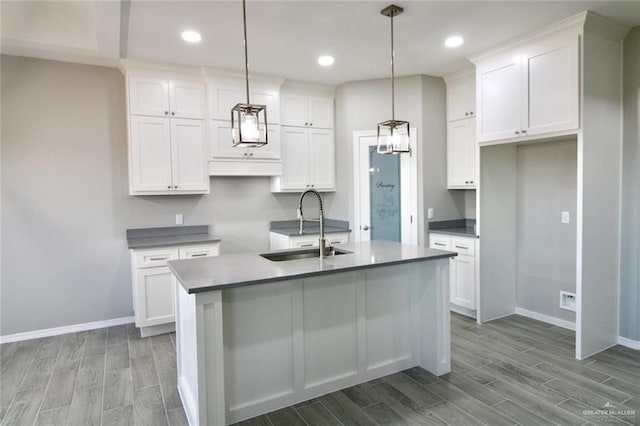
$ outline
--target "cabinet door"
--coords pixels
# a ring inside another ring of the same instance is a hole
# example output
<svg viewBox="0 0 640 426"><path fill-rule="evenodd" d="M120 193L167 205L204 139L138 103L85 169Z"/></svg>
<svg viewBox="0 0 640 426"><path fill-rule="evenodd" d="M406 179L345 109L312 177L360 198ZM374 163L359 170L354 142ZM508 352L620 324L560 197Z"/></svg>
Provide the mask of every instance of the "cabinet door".
<svg viewBox="0 0 640 426"><path fill-rule="evenodd" d="M257 87L250 88L250 99L252 104L266 105L267 121L269 123L276 124L280 124L280 112L279 91L277 90Z"/></svg>
<svg viewBox="0 0 640 426"><path fill-rule="evenodd" d="M228 120L211 120L210 153L211 158L215 159L224 158L241 158L246 156L246 149L242 148L233 147L232 141L231 122Z"/></svg>
<svg viewBox="0 0 640 426"><path fill-rule="evenodd" d="M307 117L307 104L308 100L306 96L300 95L287 94L281 96L281 117L282 125L295 126L299 126L303 127L307 126L309 121Z"/></svg>
<svg viewBox="0 0 640 426"><path fill-rule="evenodd" d="M473 117L475 116L475 75L469 75L468 77L460 78L447 83L447 120L450 121Z"/></svg>
<svg viewBox="0 0 640 426"><path fill-rule="evenodd" d="M169 116L169 85L167 80L161 79L138 76L131 76L129 79L129 102L130 114L163 117Z"/></svg>
<svg viewBox="0 0 640 426"><path fill-rule="evenodd" d="M144 327L174 322L174 277L168 267L157 267L153 268L139 269L136 276L137 294L135 299L137 302L135 312L136 327Z"/></svg>
<svg viewBox="0 0 640 426"><path fill-rule="evenodd" d="M271 124L267 126L268 136L268 145L257 148L247 148L248 157L251 158L266 160L280 160L281 156L281 143L280 126L278 125Z"/></svg>
<svg viewBox="0 0 640 426"><path fill-rule="evenodd" d="M231 110L236 104L246 102L246 96L244 88L240 85L216 83L211 85L211 98L210 103L211 111L211 119L230 121L231 117Z"/></svg>
<svg viewBox="0 0 640 426"><path fill-rule="evenodd" d="M475 140L475 119L465 119L448 123L447 146L447 166L448 188L475 188L476 162L476 156L477 146Z"/></svg>
<svg viewBox="0 0 640 426"><path fill-rule="evenodd" d="M525 70L528 74L528 112L524 126L527 130L527 134L532 135L567 130L577 129L579 125L579 43L577 34L560 38L551 39L537 43L529 50Z"/></svg>
<svg viewBox="0 0 640 426"><path fill-rule="evenodd" d="M332 130L318 129L313 128L308 130L309 156L309 182L312 188L319 190L335 190L335 149L334 134Z"/></svg>
<svg viewBox="0 0 640 426"><path fill-rule="evenodd" d="M308 97L307 118L310 127L318 128L333 129L334 125L334 107L332 98L310 96Z"/></svg>
<svg viewBox="0 0 640 426"><path fill-rule="evenodd" d="M292 189L301 190L307 189L309 184L308 171L309 158L308 135L307 129L294 127L282 127L282 150L283 172L281 179L281 189L288 190Z"/></svg>
<svg viewBox="0 0 640 426"><path fill-rule="evenodd" d="M455 277L455 292L452 292L451 302L469 309L476 309L475 302L475 261L474 257L462 255L458 255L457 257L453 258L450 265L453 271L451 276Z"/></svg>
<svg viewBox="0 0 640 426"><path fill-rule="evenodd" d="M204 120L177 119L171 119L171 145L172 167L172 181L174 191L188 191L209 192L209 179L207 165L206 134L205 124Z"/></svg>
<svg viewBox="0 0 640 426"><path fill-rule="evenodd" d="M170 117L181 118L204 119L206 114L205 97L205 84L192 81L169 81Z"/></svg>
<svg viewBox="0 0 640 426"><path fill-rule="evenodd" d="M478 142L482 142L513 138L519 136L522 128L522 102L523 96L522 87L521 59L517 56L508 55L477 67L477 85L478 107L477 138Z"/></svg>
<svg viewBox="0 0 640 426"><path fill-rule="evenodd" d="M131 136L130 151L130 193L141 192L165 192L170 191L172 186L171 175L171 152L169 119L156 117L130 116Z"/></svg>

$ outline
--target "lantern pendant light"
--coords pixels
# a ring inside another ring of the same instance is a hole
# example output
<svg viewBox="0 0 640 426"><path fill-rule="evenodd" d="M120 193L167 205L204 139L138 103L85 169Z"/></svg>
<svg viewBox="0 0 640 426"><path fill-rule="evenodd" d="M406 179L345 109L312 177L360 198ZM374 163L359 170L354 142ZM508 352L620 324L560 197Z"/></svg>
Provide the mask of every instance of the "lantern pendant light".
<svg viewBox="0 0 640 426"><path fill-rule="evenodd" d="M395 109L394 58L394 30L393 23L394 17L402 13L404 9L395 5L391 5L381 10L381 14L390 18L391 26L391 97L392 119L377 124L377 152L381 154L411 153L409 142L410 140L409 125L409 121L395 120Z"/></svg>
<svg viewBox="0 0 640 426"><path fill-rule="evenodd" d="M231 111L232 141L234 147L251 148L265 146L268 142L266 107L265 105L250 104L249 89L248 62L246 12L245 0L242 1L243 11L244 45L245 67L246 97L246 103L239 103L234 106Z"/></svg>

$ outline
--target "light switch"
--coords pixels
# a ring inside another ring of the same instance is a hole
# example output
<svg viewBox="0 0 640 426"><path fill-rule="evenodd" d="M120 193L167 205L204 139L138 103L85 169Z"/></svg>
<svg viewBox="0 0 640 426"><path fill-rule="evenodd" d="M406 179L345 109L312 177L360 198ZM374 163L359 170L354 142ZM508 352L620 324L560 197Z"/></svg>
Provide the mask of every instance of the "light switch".
<svg viewBox="0 0 640 426"><path fill-rule="evenodd" d="M183 214L176 214L176 225L182 225L183 223Z"/></svg>
<svg viewBox="0 0 640 426"><path fill-rule="evenodd" d="M568 211L562 211L561 214L561 221L563 224L567 224L570 223L570 212Z"/></svg>
<svg viewBox="0 0 640 426"><path fill-rule="evenodd" d="M434 216L434 209L432 208L428 208L427 213L427 219L432 219Z"/></svg>

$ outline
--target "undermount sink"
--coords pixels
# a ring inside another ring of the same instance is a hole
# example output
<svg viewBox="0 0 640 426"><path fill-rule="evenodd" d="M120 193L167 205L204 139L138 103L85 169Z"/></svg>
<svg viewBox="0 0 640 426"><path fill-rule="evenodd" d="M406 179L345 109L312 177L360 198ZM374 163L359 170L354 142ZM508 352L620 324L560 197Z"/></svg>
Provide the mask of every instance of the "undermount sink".
<svg viewBox="0 0 640 426"><path fill-rule="evenodd" d="M302 259L315 258L319 258L319 250L317 247L312 249L306 249L274 252L270 253L265 253L259 255L271 261L285 261ZM329 252L327 256L328 257L345 254L352 253L351 251L339 249L332 248Z"/></svg>

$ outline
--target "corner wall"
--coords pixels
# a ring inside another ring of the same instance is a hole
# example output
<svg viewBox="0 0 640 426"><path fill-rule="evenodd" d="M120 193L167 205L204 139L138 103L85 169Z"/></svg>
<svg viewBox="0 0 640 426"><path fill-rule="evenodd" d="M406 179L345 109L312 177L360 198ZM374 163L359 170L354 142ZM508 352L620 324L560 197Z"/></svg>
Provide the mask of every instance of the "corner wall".
<svg viewBox="0 0 640 426"><path fill-rule="evenodd" d="M425 225L419 231L419 237L422 244L426 243L427 224L426 213L427 207L433 207L435 212L434 220L464 218L464 191L448 191L446 180L446 94L444 82L441 78L426 76L397 77L395 82L396 100L396 118L409 121L411 126L418 128L419 160L419 176L422 176L423 190L418 196L418 212L422 217ZM351 222L354 218L353 157L353 131L375 130L377 123L390 118L390 79L379 79L362 81L349 82L339 86L336 92L336 117L341 117L336 123L336 137L337 191L334 202L335 210L331 211L332 215L338 217L347 216Z"/></svg>
<svg viewBox="0 0 640 426"><path fill-rule="evenodd" d="M622 171L621 239L620 282L620 336L629 339L640 342L640 203L640 27L636 27L630 31L623 43L623 108L624 109Z"/></svg>

